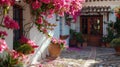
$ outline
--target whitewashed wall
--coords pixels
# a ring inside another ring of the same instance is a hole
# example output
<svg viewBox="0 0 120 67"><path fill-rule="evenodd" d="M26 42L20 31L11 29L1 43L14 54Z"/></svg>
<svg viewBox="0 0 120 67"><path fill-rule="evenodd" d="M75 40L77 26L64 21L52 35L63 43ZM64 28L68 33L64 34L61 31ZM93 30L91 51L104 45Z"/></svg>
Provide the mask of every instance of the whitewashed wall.
<svg viewBox="0 0 120 67"><path fill-rule="evenodd" d="M102 6L115 5L120 5L120 0L116 0L114 1L101 1L89 2L85 2L83 6Z"/></svg>
<svg viewBox="0 0 120 67"><path fill-rule="evenodd" d="M79 32L80 32L80 16L78 16L78 18L76 22L76 31Z"/></svg>
<svg viewBox="0 0 120 67"><path fill-rule="evenodd" d="M56 25L57 25L54 29L54 33L53 37L57 38L58 40L60 37L60 21L56 21Z"/></svg>
<svg viewBox="0 0 120 67"><path fill-rule="evenodd" d="M69 35L70 34L69 30L70 32L70 26L67 25L65 19L65 17L61 17L60 22L61 23L61 27L59 28L61 28L61 32L60 35L65 36L65 35ZM66 39L65 40L66 42L66 46L69 46L69 37Z"/></svg>
<svg viewBox="0 0 120 67"><path fill-rule="evenodd" d="M106 30L107 26L106 22L108 22L107 19L107 15L103 15L103 35L107 35L107 28Z"/></svg>
<svg viewBox="0 0 120 67"><path fill-rule="evenodd" d="M8 36L5 37L5 40L7 44L10 49L13 49L13 30L0 27L0 30L5 31L7 32ZM12 9L14 8L11 7L8 15L12 18L13 17L13 13ZM2 16L0 16L0 21L1 23Z"/></svg>
<svg viewBox="0 0 120 67"><path fill-rule="evenodd" d="M37 48L35 54L30 57L30 60L29 60L30 64L35 64L35 63L38 63L47 56L46 55L48 55L48 49L47 48L48 48L48 45L49 45L51 38L47 37L44 34L40 33L37 29L36 26L35 26L30 30L30 39L33 40L36 44L40 46L38 49ZM54 37L59 38L59 25L57 25L53 31L49 31L49 34L52 36L54 35ZM50 23L55 23L58 24L60 22L56 21L56 16L54 15L52 18L49 19L48 18L46 18L48 22L50 22ZM55 35L54 34L55 34Z"/></svg>
<svg viewBox="0 0 120 67"><path fill-rule="evenodd" d="M34 64L38 62L39 64L39 60L40 61L45 58L48 53L47 48L51 39L51 38L46 37L46 36L38 31L35 25L34 24L33 28L31 28L30 32L28 32L26 36L35 42L36 44L40 46L38 49L37 48L35 54L30 56L28 60L24 60L27 62L28 61L31 63L29 64ZM15 4L21 5L19 6L23 7L24 11L23 9L23 27L25 31L28 30L29 26L30 27L33 17L32 15L31 17L29 5L26 4L21 1L20 3L15 2L17 3ZM51 19L46 18L48 22L49 21L51 23L56 23L57 25L53 31L49 31L49 33L52 37L54 34L54 37L59 38L60 33L59 30L60 32L59 27L59 21L56 21L56 17L54 14L53 18L49 18ZM6 41L7 43L11 50L12 48L13 50L13 30L9 30L2 28L0 28L0 30L6 30L8 34L7 38L6 36ZM11 7L9 14L12 19L13 16L13 10ZM28 23L31 23L25 26L24 25ZM0 19L1 21L1 16Z"/></svg>

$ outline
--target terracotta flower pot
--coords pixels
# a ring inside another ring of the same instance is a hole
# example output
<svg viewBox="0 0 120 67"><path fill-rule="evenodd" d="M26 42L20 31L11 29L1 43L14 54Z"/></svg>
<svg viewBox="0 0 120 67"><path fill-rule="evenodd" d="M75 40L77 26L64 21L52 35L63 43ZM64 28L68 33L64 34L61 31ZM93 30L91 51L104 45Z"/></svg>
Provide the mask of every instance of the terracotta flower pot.
<svg viewBox="0 0 120 67"><path fill-rule="evenodd" d="M55 58L56 58L60 55L61 51L60 45L56 44L50 44L48 48L49 53L50 57Z"/></svg>
<svg viewBox="0 0 120 67"><path fill-rule="evenodd" d="M109 43L108 43L106 43L106 47L108 47L109 49L110 45Z"/></svg>
<svg viewBox="0 0 120 67"><path fill-rule="evenodd" d="M120 46L116 46L118 47L115 47L116 53L116 55L120 55Z"/></svg>
<svg viewBox="0 0 120 67"><path fill-rule="evenodd" d="M84 42L82 46L83 46L83 48L87 47L87 42Z"/></svg>

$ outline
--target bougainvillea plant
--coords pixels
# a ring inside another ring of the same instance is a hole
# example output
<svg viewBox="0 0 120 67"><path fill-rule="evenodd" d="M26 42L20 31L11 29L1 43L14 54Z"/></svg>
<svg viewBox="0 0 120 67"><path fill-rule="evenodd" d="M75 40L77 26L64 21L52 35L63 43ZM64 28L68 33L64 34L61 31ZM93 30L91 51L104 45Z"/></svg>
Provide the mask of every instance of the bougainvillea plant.
<svg viewBox="0 0 120 67"><path fill-rule="evenodd" d="M76 12L78 12L82 7L82 3L85 1L83 0L24 0L22 1L30 5L31 10L31 14L35 17L35 22L34 22L36 25L39 31L45 33L43 34L49 35L48 32L48 30L53 30L53 27L57 25L50 23L44 19L47 18L45 17L50 18L54 15L52 14L58 14L60 16L64 16L64 13L69 14L76 18ZM10 50L5 41L5 36L7 36L7 34L4 30L3 32L0 28L0 53L6 52L5 55L0 57L0 67L24 67L22 66L21 65L22 61L20 61L20 58L22 58L26 55L33 53L34 53L35 49L36 48L38 47L34 42L29 39L28 39L24 37L23 37L17 42L21 45L15 50ZM10 7L11 7L15 4L15 0L0 0L0 10L2 10L0 16L3 16L3 18L1 18L0 27L2 27L7 29L11 29L15 30L14 29L18 30L20 28L18 22L14 20L8 15ZM64 46L65 42L60 40L57 40L57 42L58 43L61 47L62 48ZM52 42L54 43L57 43L55 42L53 42L54 40ZM31 51L28 51L29 50Z"/></svg>
<svg viewBox="0 0 120 67"><path fill-rule="evenodd" d="M15 48L16 51L25 55L32 54L35 52L35 48L38 48L38 46L31 40L23 36L22 35L21 39L16 42L16 45L19 45L16 47Z"/></svg>
<svg viewBox="0 0 120 67"><path fill-rule="evenodd" d="M25 60L27 55L29 54L33 54L35 50L35 48L39 47L32 41L26 38L27 40L25 43L21 42L20 41L21 46L20 47L19 46L17 50L13 50L9 49L5 40L5 36L9 35L5 32L7 31L1 30L1 27L3 30L3 28L16 30L20 29L18 22L14 20L8 15L9 9L10 7L14 5L15 1L16 0L0 0L0 7L2 10L2 14L0 16L2 17L3 15L3 18L1 18L0 27L0 67L23 67L23 63L24 63L23 61ZM21 39L21 40L25 41L22 39Z"/></svg>
<svg viewBox="0 0 120 67"><path fill-rule="evenodd" d="M49 34L47 33L49 29L50 30L53 30L53 27L57 25L52 24L47 21L45 21L44 17L48 17L49 18L53 16L53 14L58 14L60 16L64 16L64 13L72 15L74 19L75 18L76 19L77 14L75 13L79 13L78 12L82 7L82 3L85 1L83 0L24 0L24 2L28 3L30 5L32 14L36 17L36 22L35 22L37 26L41 33L42 32L45 34Z"/></svg>

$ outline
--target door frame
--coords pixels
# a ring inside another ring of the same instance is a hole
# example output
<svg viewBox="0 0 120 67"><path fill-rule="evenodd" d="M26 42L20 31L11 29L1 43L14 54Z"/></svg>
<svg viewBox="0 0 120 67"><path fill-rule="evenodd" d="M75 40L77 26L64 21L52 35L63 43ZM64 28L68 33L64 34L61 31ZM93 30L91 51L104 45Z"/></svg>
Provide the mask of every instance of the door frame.
<svg viewBox="0 0 120 67"><path fill-rule="evenodd" d="M103 34L103 15L82 15L80 16L80 30L83 33L83 37L87 39L86 41L88 42L89 45L89 41L91 39L91 37L93 37L94 40L96 38L98 37L100 40L99 44L95 46L100 46L101 40ZM95 19L99 18L100 19L100 34L97 34L96 36L92 36L90 33L91 32L91 29L90 26L91 26L90 20L91 18L95 18ZM86 26L87 26L87 30L86 30L86 33L83 33L83 29L82 29L83 22L87 22L85 24L87 24ZM82 21L84 21L82 22Z"/></svg>

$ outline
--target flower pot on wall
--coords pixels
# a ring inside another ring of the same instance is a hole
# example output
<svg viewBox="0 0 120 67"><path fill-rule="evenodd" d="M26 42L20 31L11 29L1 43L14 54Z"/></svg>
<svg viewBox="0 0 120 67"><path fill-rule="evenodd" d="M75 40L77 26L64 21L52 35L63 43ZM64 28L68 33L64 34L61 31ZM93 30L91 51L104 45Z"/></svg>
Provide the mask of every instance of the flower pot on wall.
<svg viewBox="0 0 120 67"><path fill-rule="evenodd" d="M56 44L50 44L48 47L48 49L50 57L55 58L56 58L60 55L61 51L60 45Z"/></svg>

